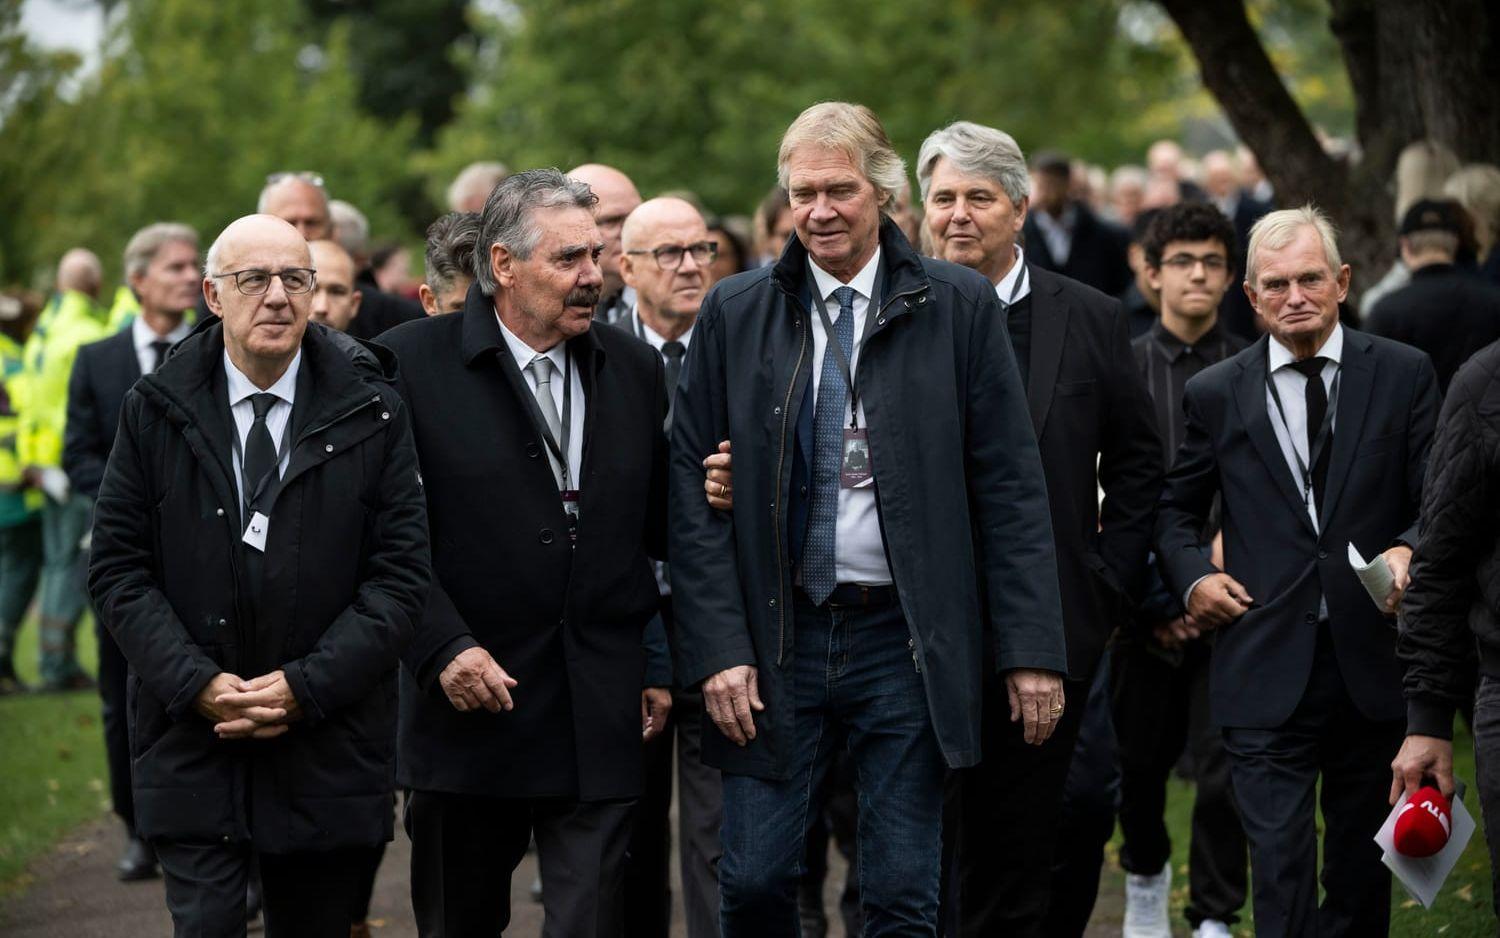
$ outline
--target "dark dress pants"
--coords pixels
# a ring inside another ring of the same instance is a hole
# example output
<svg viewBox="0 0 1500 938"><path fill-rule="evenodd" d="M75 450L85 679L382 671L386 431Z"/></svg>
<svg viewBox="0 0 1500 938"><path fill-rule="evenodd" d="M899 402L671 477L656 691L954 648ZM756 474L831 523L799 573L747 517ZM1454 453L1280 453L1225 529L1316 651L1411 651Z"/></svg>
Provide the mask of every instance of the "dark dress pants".
<svg viewBox="0 0 1500 938"><path fill-rule="evenodd" d="M98 688L101 699L101 716L113 810L133 835L135 827L131 775L131 763L126 700L128 677L128 663L113 637L95 617L98 657Z"/></svg>
<svg viewBox="0 0 1500 938"><path fill-rule="evenodd" d="M1050 901L1053 857L1061 821L1064 789L1093 679L1065 681L1066 707L1052 735L1041 747L1025 743L1023 722L1011 722L1004 675L989 676L984 692L982 736L983 760L978 766L950 773L945 810L945 848L948 852L949 881L945 887L945 935L967 938L1043 935Z"/></svg>
<svg viewBox="0 0 1500 938"><path fill-rule="evenodd" d="M372 856L384 847L343 849L287 854L255 854L249 844L200 844L160 841L153 843L165 877L167 905L174 921L174 938L239 938L247 932L246 891L253 861L258 858L261 877L266 938L348 938L351 922L351 910L356 906Z"/></svg>
<svg viewBox="0 0 1500 938"><path fill-rule="evenodd" d="M1488 676L1479 676L1478 684L1471 723L1473 728L1478 794L1479 801L1483 814L1483 827L1491 863L1492 893L1496 916L1500 919L1500 682ZM1471 796L1466 806L1472 812L1473 801Z"/></svg>
<svg viewBox="0 0 1500 938"><path fill-rule="evenodd" d="M671 848L669 819L672 797L673 744L677 714L673 712L662 732L643 745L644 787L634 813L624 872L624 933L627 938L663 938L668 934L671 917L671 900L669 866Z"/></svg>
<svg viewBox="0 0 1500 938"><path fill-rule="evenodd" d="M679 860L687 938L718 938L720 900L718 868L722 850L720 835L722 819L722 782L719 770L702 763L702 723L704 708L701 690L674 693L673 721L677 738L678 838Z"/></svg>
<svg viewBox="0 0 1500 938"><path fill-rule="evenodd" d="M1234 791L1250 846L1255 927L1258 938L1316 935L1325 938L1366 938L1388 934L1391 880L1373 836L1389 813L1390 765L1404 738L1405 721L1375 722L1365 719L1348 696L1326 625L1319 627L1316 655L1304 696L1288 721L1273 729L1224 728L1224 742L1230 757ZM1320 774L1324 835L1321 883L1327 895L1319 907L1318 849L1315 804Z"/></svg>
<svg viewBox="0 0 1500 938"><path fill-rule="evenodd" d="M460 938L501 935L510 923L510 879L534 834L537 844L545 914L542 938L618 938L622 934L624 864L635 801L580 802L557 798L511 799L413 790L407 796L405 826L412 843L411 872L413 906L420 935L426 938Z"/></svg>
<svg viewBox="0 0 1500 938"><path fill-rule="evenodd" d="M1209 695L1210 645L1202 639L1185 645L1179 662L1167 658L1145 638L1130 637L1117 642L1112 653L1112 685L1115 729L1120 742L1121 782L1120 823L1123 839L1119 862L1126 872L1141 875L1157 875L1170 858L1171 845L1165 822L1168 778L1185 749L1189 754L1195 786L1191 836L1187 919L1194 928L1206 918L1234 924L1247 896L1247 843L1234 799L1222 730L1211 721Z"/></svg>

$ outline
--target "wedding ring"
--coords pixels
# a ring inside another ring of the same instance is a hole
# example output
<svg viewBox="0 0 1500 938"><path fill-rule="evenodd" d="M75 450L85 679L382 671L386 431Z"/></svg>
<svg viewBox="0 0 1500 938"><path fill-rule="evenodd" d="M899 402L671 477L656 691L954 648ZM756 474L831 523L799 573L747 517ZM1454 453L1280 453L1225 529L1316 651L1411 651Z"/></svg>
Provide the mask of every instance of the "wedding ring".
<svg viewBox="0 0 1500 938"><path fill-rule="evenodd" d="M723 498L727 493L727 487L723 482L719 483L720 488L718 497Z"/></svg>
<svg viewBox="0 0 1500 938"><path fill-rule="evenodd" d="M1054 714L1058 714L1062 712L1064 708L1061 706L1057 706L1050 708L1049 713Z"/></svg>

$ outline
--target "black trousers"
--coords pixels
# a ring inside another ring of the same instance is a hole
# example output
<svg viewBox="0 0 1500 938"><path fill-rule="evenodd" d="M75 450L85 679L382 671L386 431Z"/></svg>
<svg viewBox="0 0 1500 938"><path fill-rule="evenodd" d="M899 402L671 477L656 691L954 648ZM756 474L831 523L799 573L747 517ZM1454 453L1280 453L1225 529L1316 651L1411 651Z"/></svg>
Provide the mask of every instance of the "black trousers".
<svg viewBox="0 0 1500 938"><path fill-rule="evenodd" d="M635 801L579 802L562 799L498 798L412 790L407 796L405 825L412 844L411 871L413 906L420 936L427 938L462 938L503 934L510 921L510 879L534 834L537 843L545 913L542 938L620 938L623 930L623 891L625 856Z"/></svg>
<svg viewBox="0 0 1500 938"><path fill-rule="evenodd" d="M945 801L944 838L946 881L944 888L944 935L966 938L1043 935L1050 898L1053 860L1062 811L1063 793L1092 680L1065 681L1067 706L1051 738L1040 747L1025 743L1022 722L1011 723L1004 676L995 675L987 682L984 693L982 734L983 760L978 766L950 773Z"/></svg>
<svg viewBox="0 0 1500 938"><path fill-rule="evenodd" d="M255 854L249 844L200 844L160 841L153 844L165 876L167 904L173 918L175 938L239 938L246 934L246 893L252 862L258 858L261 878L266 938L348 938L353 913L373 856L384 848L353 848L289 854Z"/></svg>
<svg viewBox="0 0 1500 938"><path fill-rule="evenodd" d="M98 652L98 688L101 699L101 716L106 752L112 808L133 834L135 825L131 778L131 763L127 717L127 702L128 664L117 643L96 617L95 624Z"/></svg>
<svg viewBox="0 0 1500 938"><path fill-rule="evenodd" d="M1286 723L1271 729L1224 728L1224 742L1230 757L1234 791L1250 845L1256 934L1262 938L1315 935L1325 938L1380 936L1388 932L1391 880L1373 836L1389 813L1390 763L1404 739L1405 721L1373 722L1364 717L1349 698L1326 626L1320 627L1314 663L1302 700ZM1324 835L1321 883L1327 895L1319 907L1318 849L1315 802L1320 774Z"/></svg>
<svg viewBox="0 0 1500 938"><path fill-rule="evenodd" d="M679 828L679 860L687 938L718 938L720 901L718 866L722 851L720 828L722 821L722 781L719 770L702 763L703 701L701 691L674 693L673 719L677 740L677 772Z"/></svg>
<svg viewBox="0 0 1500 938"><path fill-rule="evenodd" d="M1129 874L1156 875L1170 859L1171 845L1165 822L1168 778L1185 749L1189 755L1195 787L1190 851L1188 921L1194 928L1206 918L1233 924L1247 897L1247 843L1232 790L1228 755L1224 750L1222 730L1211 721L1209 695L1210 645L1198 640L1184 647L1180 662L1171 661L1142 637L1118 640L1112 652L1112 686L1115 729L1120 742L1121 800L1119 819L1123 837L1119 863Z"/></svg>
<svg viewBox="0 0 1500 938"><path fill-rule="evenodd" d="M669 816L672 798L673 747L676 718L675 708L661 734L644 744L644 787L635 809L624 869L624 935L628 938L662 938L668 934L671 917L671 898L669 868L671 845Z"/></svg>

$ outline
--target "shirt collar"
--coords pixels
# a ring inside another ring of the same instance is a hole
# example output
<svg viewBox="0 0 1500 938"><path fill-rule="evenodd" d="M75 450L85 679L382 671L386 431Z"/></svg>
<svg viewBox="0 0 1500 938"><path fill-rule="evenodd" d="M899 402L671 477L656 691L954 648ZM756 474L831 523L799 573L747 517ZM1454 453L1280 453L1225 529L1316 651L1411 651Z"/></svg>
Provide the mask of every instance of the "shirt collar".
<svg viewBox="0 0 1500 938"><path fill-rule="evenodd" d="M632 324L637 328L636 334L644 339L659 352L668 340L649 326L640 315L638 303L631 311ZM690 325L688 329L676 340L685 346L689 344L694 326Z"/></svg>
<svg viewBox="0 0 1500 938"><path fill-rule="evenodd" d="M254 394L263 392L234 365L226 350L223 354L223 359L227 381L227 395L231 409ZM289 405L294 403L296 382L300 367L301 349L299 349L283 374L266 392L273 394Z"/></svg>
<svg viewBox="0 0 1500 938"><path fill-rule="evenodd" d="M1336 323L1333 331L1323 345L1315 354L1337 364L1341 362L1343 339L1343 328L1341 323ZM1269 347L1268 364L1270 374L1294 362L1292 352L1273 337L1268 339Z"/></svg>
<svg viewBox="0 0 1500 938"><path fill-rule="evenodd" d="M544 355L550 359L559 373L563 373L566 361L565 352L565 342L559 342L544 352L539 352L528 345L507 328L496 311L495 316L502 335L509 350L522 373L525 374L526 368L537 355Z"/></svg>
<svg viewBox="0 0 1500 938"><path fill-rule="evenodd" d="M819 292L825 302L832 299L835 290L846 285L850 287L867 300L872 297L882 249L878 245L871 258L861 270L846 284L824 270L809 256L809 263Z"/></svg>
<svg viewBox="0 0 1500 938"><path fill-rule="evenodd" d="M155 341L165 341L174 345L186 337L192 330L192 326L184 317L182 322L165 336L160 336L145 323L144 316L137 314L131 324L133 342L137 352L143 352L151 346Z"/></svg>
<svg viewBox="0 0 1500 938"><path fill-rule="evenodd" d="M1166 329L1159 317L1151 324L1150 333L1158 347L1165 353L1169 361L1175 361L1183 355L1201 350L1205 346L1217 341L1221 334L1221 323L1217 320L1195 343L1189 344Z"/></svg>
<svg viewBox="0 0 1500 938"><path fill-rule="evenodd" d="M1007 305L1018 302L1028 296L1031 291L1030 277L1026 276L1024 252L1020 245L1014 245L1015 260L1008 272L996 286L996 292L999 299ZM1016 283L1019 278L1024 278L1017 292Z"/></svg>

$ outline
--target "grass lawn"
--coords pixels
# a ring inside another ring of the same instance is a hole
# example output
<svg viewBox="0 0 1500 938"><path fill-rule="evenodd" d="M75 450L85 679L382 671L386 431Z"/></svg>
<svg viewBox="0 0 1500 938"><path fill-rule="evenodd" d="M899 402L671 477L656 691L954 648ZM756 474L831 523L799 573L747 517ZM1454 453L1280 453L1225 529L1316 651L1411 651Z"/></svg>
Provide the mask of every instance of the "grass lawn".
<svg viewBox="0 0 1500 938"><path fill-rule="evenodd" d="M61 694L36 694L0 698L0 897L24 886L26 865L77 825L110 809L98 694L90 690ZM16 652L16 667L28 685L37 682L37 628L34 616L23 627ZM79 651L82 662L92 674L96 665L96 647L91 616L86 616L79 630Z"/></svg>
<svg viewBox="0 0 1500 938"><path fill-rule="evenodd" d="M1444 938L1473 938L1497 935L1497 927L1491 904L1490 863L1483 837L1483 824L1478 805L1472 739L1460 722L1455 740L1456 774L1469 785L1465 805L1480 825L1430 911L1409 897L1393 878L1391 935L1409 938L1440 936ZM1182 915L1188 899L1188 851L1193 785L1174 777L1170 783L1167 821L1173 842L1173 885L1172 908L1175 934L1190 934ZM1118 865L1119 832L1110 844L1101 891L1123 897L1124 876ZM1248 903L1234 932L1238 936L1252 936ZM1101 906L1123 910L1123 899L1113 903L1101 902Z"/></svg>

